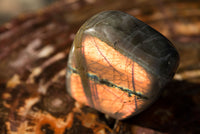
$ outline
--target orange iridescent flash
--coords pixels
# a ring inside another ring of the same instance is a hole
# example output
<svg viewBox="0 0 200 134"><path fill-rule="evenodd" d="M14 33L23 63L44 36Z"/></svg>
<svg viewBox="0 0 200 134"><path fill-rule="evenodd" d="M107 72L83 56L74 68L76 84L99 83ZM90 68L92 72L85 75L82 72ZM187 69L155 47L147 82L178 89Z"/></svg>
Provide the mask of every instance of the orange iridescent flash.
<svg viewBox="0 0 200 134"><path fill-rule="evenodd" d="M128 14L118 11L106 11L95 15L92 17L81 26L75 37L72 48L69 54L67 69L67 91L75 100L91 107L116 119L125 119L139 113L147 108L159 95L165 85L173 78L179 63L179 54L171 42L158 32L143 22Z"/></svg>
<svg viewBox="0 0 200 134"><path fill-rule="evenodd" d="M146 96L151 88L151 83L149 75L145 70L145 69L131 59L123 55L116 50L99 39L90 35L86 35L82 41L82 46L83 47L79 48L81 53L87 64L87 72L86 72L89 76L89 87L92 95L91 98L93 102L93 105L91 105L87 98L88 97L85 93L85 89L83 88L82 83L81 76L77 73L71 73L70 78L70 89L71 94L76 100L85 104L93 107L115 118L122 119L127 117L135 113L139 112L138 108L139 109L145 105L146 105L146 100L149 98ZM71 61L72 68L76 69L74 61ZM97 77L99 81L90 78L90 75Z"/></svg>

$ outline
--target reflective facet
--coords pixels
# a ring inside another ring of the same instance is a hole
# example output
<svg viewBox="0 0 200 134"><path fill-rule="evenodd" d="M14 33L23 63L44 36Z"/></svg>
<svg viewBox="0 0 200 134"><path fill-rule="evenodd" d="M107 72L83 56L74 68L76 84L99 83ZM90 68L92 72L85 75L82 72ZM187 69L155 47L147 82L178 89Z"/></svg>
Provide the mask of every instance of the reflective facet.
<svg viewBox="0 0 200 134"><path fill-rule="evenodd" d="M142 111L146 108L156 99L163 87L173 76L177 68L179 61L179 55L174 47L165 37L143 22L125 13L118 11L105 11L107 12L102 12L94 16L82 25L75 37L72 48L70 52L67 68L67 89L70 95L76 100L84 104L94 108L116 119L124 119L134 115Z"/></svg>

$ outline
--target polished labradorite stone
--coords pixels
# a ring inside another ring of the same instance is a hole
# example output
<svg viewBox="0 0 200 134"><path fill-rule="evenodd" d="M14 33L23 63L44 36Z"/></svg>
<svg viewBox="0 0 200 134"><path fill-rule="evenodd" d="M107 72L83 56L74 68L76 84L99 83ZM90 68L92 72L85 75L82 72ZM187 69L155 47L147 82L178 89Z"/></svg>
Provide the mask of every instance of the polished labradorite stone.
<svg viewBox="0 0 200 134"><path fill-rule="evenodd" d="M157 97L166 83L173 78L173 76L177 68L179 61L179 56L175 48L170 41L158 32L143 22L128 14L118 11L105 11L107 12L102 12L94 16L84 23L76 35L69 56L67 68L67 90L74 99L84 104L94 108L116 119L124 119L134 115L142 111L150 105Z"/></svg>

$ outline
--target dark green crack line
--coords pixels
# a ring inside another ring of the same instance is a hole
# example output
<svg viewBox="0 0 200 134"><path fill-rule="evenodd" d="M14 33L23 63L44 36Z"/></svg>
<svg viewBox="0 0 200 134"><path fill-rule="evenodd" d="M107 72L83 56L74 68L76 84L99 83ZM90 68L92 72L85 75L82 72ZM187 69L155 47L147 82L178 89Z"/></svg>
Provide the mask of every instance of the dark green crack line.
<svg viewBox="0 0 200 134"><path fill-rule="evenodd" d="M109 87L116 88L120 89L120 90L125 92L128 93L129 98L130 97L133 95L135 95L141 99L146 99L147 101L148 97L145 96L140 93L136 92L126 88L121 87L113 83L108 81L109 80L103 79L99 79L99 77L95 75L88 73L87 74L89 79L97 83L105 85ZM68 66L68 70L66 71L69 71L73 73L78 74L78 71L77 70L73 68Z"/></svg>

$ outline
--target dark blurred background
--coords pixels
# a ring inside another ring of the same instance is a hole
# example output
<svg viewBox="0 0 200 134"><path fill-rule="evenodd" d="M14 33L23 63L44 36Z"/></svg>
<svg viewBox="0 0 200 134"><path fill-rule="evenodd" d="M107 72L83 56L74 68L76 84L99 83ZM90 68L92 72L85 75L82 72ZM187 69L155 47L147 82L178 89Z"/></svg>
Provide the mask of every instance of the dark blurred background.
<svg viewBox="0 0 200 134"><path fill-rule="evenodd" d="M0 25L1 25L15 17L19 15L27 13L31 13L43 8L43 7L47 6L52 3L56 1L59 1L57 0L0 0Z"/></svg>

